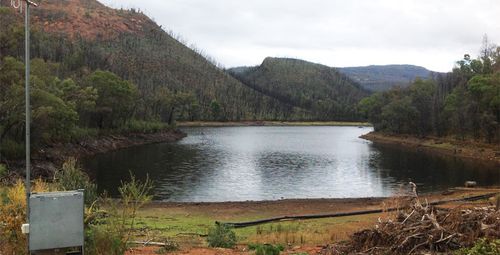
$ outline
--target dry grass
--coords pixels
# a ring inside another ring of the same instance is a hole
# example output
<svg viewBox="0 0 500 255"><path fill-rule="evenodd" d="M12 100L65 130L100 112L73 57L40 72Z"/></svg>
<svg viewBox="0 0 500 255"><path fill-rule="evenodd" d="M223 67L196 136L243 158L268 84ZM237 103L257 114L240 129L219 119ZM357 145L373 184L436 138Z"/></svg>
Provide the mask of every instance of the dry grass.
<svg viewBox="0 0 500 255"><path fill-rule="evenodd" d="M283 244L291 246L304 246L323 245L327 243L332 243L347 240L350 235L362 228L370 227L381 215L377 214L368 215L347 217L326 219L307 220L264 225L255 227L255 232L247 237L243 243L260 243Z"/></svg>
<svg viewBox="0 0 500 255"><path fill-rule="evenodd" d="M0 254L26 254L26 250L25 248L27 243L26 236L21 233L21 225L26 222L26 196L24 184L20 179L13 186L5 189L4 190L2 195L3 199L0 200Z"/></svg>

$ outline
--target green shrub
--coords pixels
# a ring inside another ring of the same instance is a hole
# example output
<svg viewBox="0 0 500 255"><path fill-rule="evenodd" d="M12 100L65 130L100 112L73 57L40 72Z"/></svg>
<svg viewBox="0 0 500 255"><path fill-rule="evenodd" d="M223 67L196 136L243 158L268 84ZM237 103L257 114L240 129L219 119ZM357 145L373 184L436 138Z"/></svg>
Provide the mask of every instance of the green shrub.
<svg viewBox="0 0 500 255"><path fill-rule="evenodd" d="M8 171L5 165L1 164L0 165L0 180L5 177L8 173Z"/></svg>
<svg viewBox="0 0 500 255"><path fill-rule="evenodd" d="M127 182L123 182L119 189L121 197L120 200L105 198L99 200L107 211L106 215L98 215L99 218L92 221L93 223L89 225L86 238L87 248L87 254L95 254L99 255L103 254L119 255L123 254L127 249L127 244L131 237L135 228L135 220L137 212L140 208L151 200L152 196L149 194L152 188L152 182L147 178L144 182L138 181L135 177L131 175L131 181Z"/></svg>
<svg viewBox="0 0 500 255"><path fill-rule="evenodd" d="M158 132L164 130L168 128L167 124L161 122L149 121L130 120L120 127L120 132L123 133L153 133Z"/></svg>
<svg viewBox="0 0 500 255"><path fill-rule="evenodd" d="M86 128L76 127L71 130L71 140L74 141L80 141L85 139L97 137L99 135L99 131L96 129L90 128Z"/></svg>
<svg viewBox="0 0 500 255"><path fill-rule="evenodd" d="M251 244L247 247L249 247L249 250L254 250L256 255L278 255L281 253L280 252L284 251L284 246L280 245L262 244Z"/></svg>
<svg viewBox="0 0 500 255"><path fill-rule="evenodd" d="M126 250L126 245L123 240L119 232L112 231L108 225L95 225L88 227L85 233L85 248L86 254L99 255L123 255Z"/></svg>
<svg viewBox="0 0 500 255"><path fill-rule="evenodd" d="M500 254L500 239L492 240L483 239L479 239L473 247L469 248L464 248L459 250L454 253L457 255L496 255Z"/></svg>
<svg viewBox="0 0 500 255"><path fill-rule="evenodd" d="M75 190L84 189L84 194L85 204L88 205L92 204L97 198L97 188L96 184L92 183L88 175L83 172L81 168L77 164L76 159L70 157L63 165L61 170L56 172L54 177L57 188L61 190Z"/></svg>
<svg viewBox="0 0 500 255"><path fill-rule="evenodd" d="M208 234L207 241L210 247L231 248L233 248L236 244L236 235L234 231L228 226L224 224L217 224L216 226L209 229Z"/></svg>
<svg viewBox="0 0 500 255"><path fill-rule="evenodd" d="M165 245L155 252L158 254L165 254L171 252L173 252L179 250L179 245L178 243L171 240L166 240L165 243Z"/></svg>
<svg viewBox="0 0 500 255"><path fill-rule="evenodd" d="M24 158L25 155L24 144L23 142L19 142L19 143L13 140L9 139L5 139L1 144L0 146L0 150L3 158L12 159L20 159Z"/></svg>

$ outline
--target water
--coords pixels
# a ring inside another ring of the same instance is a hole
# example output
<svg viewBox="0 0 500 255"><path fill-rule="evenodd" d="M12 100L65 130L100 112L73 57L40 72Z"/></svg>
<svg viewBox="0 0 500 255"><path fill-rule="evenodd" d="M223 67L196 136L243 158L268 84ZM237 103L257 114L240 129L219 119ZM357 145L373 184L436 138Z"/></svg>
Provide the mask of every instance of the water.
<svg viewBox="0 0 500 255"><path fill-rule="evenodd" d="M176 143L153 144L121 150L88 158L83 161L85 167L94 171L99 188L115 195L122 179L127 180L130 171L141 180L148 176L155 181L154 193L157 200L199 202L220 201L271 200L286 198L329 198L389 196L400 191L402 184L412 181L418 184L421 191L436 191L462 185L467 180L475 180L482 185L500 185L500 171L493 166L487 166L450 157L446 157L394 147L380 146L359 138L360 135L370 132L372 128L344 127L225 127L221 128L190 128L184 129L188 137Z"/></svg>

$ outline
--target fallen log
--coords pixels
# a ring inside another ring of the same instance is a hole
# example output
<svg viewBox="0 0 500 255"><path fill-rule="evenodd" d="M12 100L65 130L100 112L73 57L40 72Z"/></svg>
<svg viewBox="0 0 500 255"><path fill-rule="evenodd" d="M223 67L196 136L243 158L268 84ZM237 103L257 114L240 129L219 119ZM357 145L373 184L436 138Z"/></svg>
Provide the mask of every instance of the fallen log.
<svg viewBox="0 0 500 255"><path fill-rule="evenodd" d="M330 218L361 215L372 214L377 213L390 212L398 210L405 209L400 207L393 207L395 208L366 210L360 211L344 212L328 214L303 215L293 216L283 216L270 218L259 220L244 222L231 223L227 223L216 221L215 224L218 225L226 225L230 227L237 228L241 228L259 225L273 222L293 220L302 220L311 219ZM499 194L498 192L494 192L496 193L491 193L463 198L442 200L429 203L432 206L444 204L452 202L458 202L475 201L483 199L487 199L495 196Z"/></svg>
<svg viewBox="0 0 500 255"><path fill-rule="evenodd" d="M156 242L150 242L134 241L130 241L127 243L132 244L134 244L146 246L166 246L166 243Z"/></svg>

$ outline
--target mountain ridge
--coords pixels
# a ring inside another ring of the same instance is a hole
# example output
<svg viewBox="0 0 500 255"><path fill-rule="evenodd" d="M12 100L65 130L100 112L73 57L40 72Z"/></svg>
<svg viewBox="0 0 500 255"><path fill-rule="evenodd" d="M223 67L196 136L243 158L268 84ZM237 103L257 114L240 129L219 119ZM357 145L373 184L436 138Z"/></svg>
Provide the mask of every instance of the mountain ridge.
<svg viewBox="0 0 500 255"><path fill-rule="evenodd" d="M417 78L427 79L432 74L437 72L429 70L424 67L410 64L391 64L387 65L372 65L364 66L342 67L329 67L334 68L351 79L359 84L365 89L372 92L385 91L390 89L395 86L407 87L411 83ZM238 66L227 69L231 72L237 74L244 72L249 69L256 66ZM309 63L318 64L305 60L295 59L293 60L302 61ZM266 59L273 59L273 57L266 57L262 63L266 62ZM281 58L284 59L294 59L292 58Z"/></svg>
<svg viewBox="0 0 500 255"><path fill-rule="evenodd" d="M352 79L361 84L362 86L371 91L385 91L395 86L407 87L411 83L417 78L427 79L434 72L420 66L405 64L392 64L390 65L375 65L351 67L336 68L341 72L347 75Z"/></svg>
<svg viewBox="0 0 500 255"><path fill-rule="evenodd" d="M278 58L268 57L263 60L261 65L253 67L242 67L234 69L229 69L228 72L243 83L263 93L300 108L306 109L319 119L324 120L335 118L342 120L356 119L356 105L358 101L369 93L358 84L353 81L333 68L327 66L298 59L288 58Z"/></svg>

